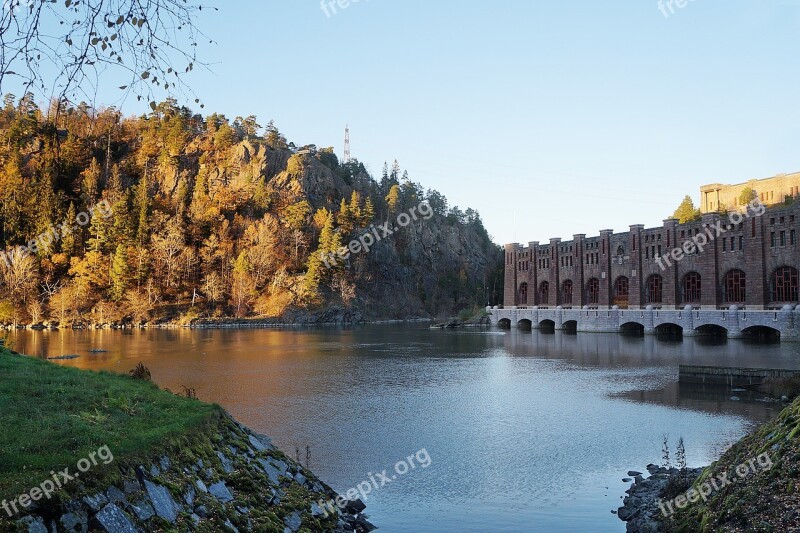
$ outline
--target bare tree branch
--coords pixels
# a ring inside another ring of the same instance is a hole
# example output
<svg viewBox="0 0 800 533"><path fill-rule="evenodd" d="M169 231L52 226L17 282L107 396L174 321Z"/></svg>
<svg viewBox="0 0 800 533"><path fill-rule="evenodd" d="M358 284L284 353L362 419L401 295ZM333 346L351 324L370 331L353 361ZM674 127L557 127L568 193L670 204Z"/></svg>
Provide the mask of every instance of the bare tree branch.
<svg viewBox="0 0 800 533"><path fill-rule="evenodd" d="M199 44L209 40L195 25L196 18L205 7L192 0L4 0L0 20L0 93L8 92L10 87L28 92L34 90L49 98L74 102L81 98L91 101L100 84L100 78L118 71L129 81L120 87L123 97L132 94L139 100L146 99L154 109L158 92L164 91L162 96L195 96L184 80L185 75L199 67L209 67L197 57Z"/></svg>

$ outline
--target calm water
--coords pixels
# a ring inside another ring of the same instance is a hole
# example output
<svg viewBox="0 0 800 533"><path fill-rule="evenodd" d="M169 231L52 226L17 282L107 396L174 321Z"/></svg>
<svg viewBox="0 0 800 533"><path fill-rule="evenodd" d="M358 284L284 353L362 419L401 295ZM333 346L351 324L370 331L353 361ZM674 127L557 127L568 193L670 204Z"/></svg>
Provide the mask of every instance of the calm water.
<svg viewBox="0 0 800 533"><path fill-rule="evenodd" d="M618 507L627 485L620 480L630 468L643 471L646 464L659 461L661 435L684 436L690 465L707 464L756 422L770 418L780 408L742 394L677 385L678 363L800 368L800 345L750 345L740 341L686 339L681 342L603 334L578 334L502 331L431 331L420 325L295 331L247 330L238 331L18 332L13 337L17 351L33 355L79 354L81 358L61 364L86 368L126 372L142 360L159 385L178 392L184 386L194 388L201 399L219 403L242 422L267 435L287 453L310 446L312 470L342 493L383 470L424 447L433 461L427 469L418 468L373 492L366 502L373 521L385 532L624 531L624 525L609 511ZM90 354L89 349L107 349L109 353Z"/></svg>

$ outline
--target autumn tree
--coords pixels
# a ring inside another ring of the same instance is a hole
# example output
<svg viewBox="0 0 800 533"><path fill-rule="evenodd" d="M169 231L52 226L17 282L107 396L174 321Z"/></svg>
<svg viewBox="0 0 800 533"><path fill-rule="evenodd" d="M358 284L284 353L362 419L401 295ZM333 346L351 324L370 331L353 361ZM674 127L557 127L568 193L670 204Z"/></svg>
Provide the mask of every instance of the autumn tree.
<svg viewBox="0 0 800 533"><path fill-rule="evenodd" d="M700 210L695 207L691 197L687 194L681 203L674 213L672 218L677 219L681 224L694 221L699 220L701 216Z"/></svg>
<svg viewBox="0 0 800 533"><path fill-rule="evenodd" d="M741 192L738 199L740 205L747 205L757 197L756 193L753 189L749 187L745 187Z"/></svg>
<svg viewBox="0 0 800 533"><path fill-rule="evenodd" d="M129 287L130 279L130 271L128 262L128 258L126 246L122 244L118 244L112 261L110 273L110 293L111 297L114 301L118 301L122 300Z"/></svg>

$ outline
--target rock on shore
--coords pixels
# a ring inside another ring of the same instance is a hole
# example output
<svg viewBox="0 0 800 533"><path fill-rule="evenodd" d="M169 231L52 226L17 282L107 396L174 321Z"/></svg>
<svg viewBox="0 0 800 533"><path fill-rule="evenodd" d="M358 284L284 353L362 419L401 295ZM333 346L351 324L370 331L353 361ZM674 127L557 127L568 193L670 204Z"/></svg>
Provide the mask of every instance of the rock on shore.
<svg viewBox="0 0 800 533"><path fill-rule="evenodd" d="M258 436L225 414L213 433L192 440L185 448L154 457L150 461L135 465L111 464L103 479L111 479L109 484L78 485L68 494L61 494L30 509L28 515L10 522L0 519L0 530L39 533L103 531L110 533L136 533L142 531L236 532L255 531L271 531L294 533L300 530L365 533L375 529L363 513L365 506L360 500L349 501L343 510L323 504L337 497L337 493L302 466L276 449L266 437Z"/></svg>
<svg viewBox="0 0 800 533"><path fill-rule="evenodd" d="M617 516L622 520L627 522L626 531L630 533L656 533L664 530L663 522L664 516L659 506L659 501L670 477L679 475L678 469L674 468L669 469L651 464L646 467L650 476L644 479L640 472L628 472L629 476L634 477L633 484L626 492L627 496L623 500L624 505L617 510ZM691 484L702 474L703 468L690 469L685 474Z"/></svg>

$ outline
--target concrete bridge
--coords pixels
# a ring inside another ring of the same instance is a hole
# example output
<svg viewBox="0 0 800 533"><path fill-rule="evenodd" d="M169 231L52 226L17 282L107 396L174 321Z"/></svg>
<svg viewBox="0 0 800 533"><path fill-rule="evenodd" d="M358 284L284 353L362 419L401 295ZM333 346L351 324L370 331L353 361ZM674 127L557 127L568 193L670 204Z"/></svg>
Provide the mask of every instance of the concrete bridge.
<svg viewBox="0 0 800 533"><path fill-rule="evenodd" d="M800 341L800 306L787 305L780 310L742 310L735 306L722 310L698 310L688 306L682 310L672 310L656 309L650 306L642 309L620 309L616 307L604 309L593 309L586 307L582 309L534 307L487 307L492 325L500 327L549 328L560 330L574 330L578 332L606 332L610 333L639 332L654 334L661 332L680 332L685 336L708 334L725 334L729 338L741 338L762 335L779 335L782 341Z"/></svg>

